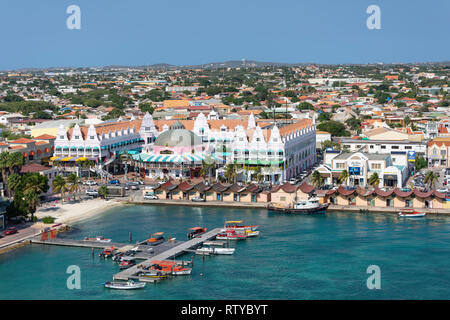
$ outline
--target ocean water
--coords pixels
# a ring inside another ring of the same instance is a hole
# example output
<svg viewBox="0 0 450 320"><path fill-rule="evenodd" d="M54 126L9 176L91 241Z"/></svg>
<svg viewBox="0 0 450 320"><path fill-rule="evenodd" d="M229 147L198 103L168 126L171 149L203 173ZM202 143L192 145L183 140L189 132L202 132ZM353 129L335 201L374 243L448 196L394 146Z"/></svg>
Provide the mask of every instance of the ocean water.
<svg viewBox="0 0 450 320"><path fill-rule="evenodd" d="M58 236L74 239L80 239L86 236L102 235L117 242L128 242L130 231L133 235L133 241L145 239L149 234L160 231L180 239L186 239L187 228L195 226L205 226L209 229L222 226L226 219L242 219L247 224L260 224L261 237L229 242L236 250L233 256L194 257L194 270L190 276L179 276L154 284L148 283L145 289L132 291L111 290L103 288L102 284L118 272L118 265L110 260L103 260L98 257L99 249L93 257L91 249L35 245L30 245L0 256L0 299L281 299L450 299L450 217L428 217L416 220L399 218L389 214L329 213L319 216L298 216L269 213L265 210L256 209L200 208L181 206L130 206L112 208L95 217L76 224L74 230ZM67 278L71 275L65 272L70 265L78 265L81 271L81 290L69 290L66 284ZM380 269L381 289L369 290L366 284L367 278L371 275L366 273L368 265L377 265ZM178 259L189 260L193 254L187 254Z"/></svg>

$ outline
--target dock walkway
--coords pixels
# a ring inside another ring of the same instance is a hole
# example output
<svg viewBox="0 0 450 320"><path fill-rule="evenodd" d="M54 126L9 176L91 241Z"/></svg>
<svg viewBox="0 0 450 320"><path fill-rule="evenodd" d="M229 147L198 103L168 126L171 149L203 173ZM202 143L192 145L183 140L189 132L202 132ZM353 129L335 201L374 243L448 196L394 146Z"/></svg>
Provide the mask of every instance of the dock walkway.
<svg viewBox="0 0 450 320"><path fill-rule="evenodd" d="M158 260L165 260L176 257L186 252L190 249L196 247L200 245L204 242L213 239L216 235L220 233L223 228L217 228L205 233L201 235L201 237L194 238L184 242L182 242L149 258L145 261L139 264L124 270L114 275L113 280L120 280L137 279L136 275L140 270L138 266L151 266L151 261Z"/></svg>
<svg viewBox="0 0 450 320"><path fill-rule="evenodd" d="M37 244L50 245L68 246L75 247L94 248L98 249L102 249L111 247L120 248L131 245L130 244L118 243L109 242L109 243L103 242L105 243L95 241L73 240L66 239L62 238L60 239L56 239L40 240L40 236L31 239L31 243Z"/></svg>

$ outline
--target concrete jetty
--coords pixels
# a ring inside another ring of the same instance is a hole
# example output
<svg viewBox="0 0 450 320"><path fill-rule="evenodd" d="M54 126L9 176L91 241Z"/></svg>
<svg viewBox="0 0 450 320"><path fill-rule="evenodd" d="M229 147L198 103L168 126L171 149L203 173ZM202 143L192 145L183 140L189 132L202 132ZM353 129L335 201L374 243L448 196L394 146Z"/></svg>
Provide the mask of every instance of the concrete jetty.
<svg viewBox="0 0 450 320"><path fill-rule="evenodd" d="M186 252L186 251L199 246L205 242L212 239L224 229L222 228L217 228L203 234L199 237L193 238L187 241L181 242L177 242L173 243L172 247L155 254L148 258L146 261L124 270L114 275L113 278L115 280L125 280L134 279L141 280L141 278L135 275L141 270L140 267L149 266L152 264L151 261L158 260L167 260L171 258L174 258ZM155 246L155 251L159 246L167 244L170 241L168 241L160 245Z"/></svg>

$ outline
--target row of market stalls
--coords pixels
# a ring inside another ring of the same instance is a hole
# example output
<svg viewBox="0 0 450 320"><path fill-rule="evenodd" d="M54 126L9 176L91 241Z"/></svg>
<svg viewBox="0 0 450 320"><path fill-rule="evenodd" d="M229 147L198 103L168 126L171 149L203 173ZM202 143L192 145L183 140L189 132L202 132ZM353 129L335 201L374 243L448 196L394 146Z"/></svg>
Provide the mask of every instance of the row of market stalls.
<svg viewBox="0 0 450 320"><path fill-rule="evenodd" d="M252 202L275 203L288 206L295 202L315 196L319 197L320 202L346 206L361 206L406 208L410 207L419 208L446 208L446 195L435 190L426 191L402 189L396 188L391 189L371 188L358 188L347 189L342 186L331 190L320 190L307 183L293 185L288 183L267 188L254 184L245 185L236 183L232 184L220 183L209 184L205 181L197 184L192 184L186 181L179 183L169 181L162 184L157 184L143 191L144 194L156 194L160 199L189 200L195 197L199 197L209 201L240 202Z"/></svg>
<svg viewBox="0 0 450 320"><path fill-rule="evenodd" d="M349 189L340 186L336 189L332 190L320 190L319 192L323 198L323 202L328 202L339 205L348 206L369 206L380 207L413 208L442 208L446 207L446 195L435 190L423 191L415 188L413 189L405 188L407 189L393 188L389 189L374 187L376 188L362 188L360 187Z"/></svg>

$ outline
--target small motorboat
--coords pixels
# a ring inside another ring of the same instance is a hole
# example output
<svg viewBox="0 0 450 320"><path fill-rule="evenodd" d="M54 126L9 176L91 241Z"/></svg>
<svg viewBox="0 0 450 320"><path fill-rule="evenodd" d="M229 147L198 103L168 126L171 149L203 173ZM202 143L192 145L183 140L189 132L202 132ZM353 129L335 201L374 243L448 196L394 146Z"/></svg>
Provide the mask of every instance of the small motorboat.
<svg viewBox="0 0 450 320"><path fill-rule="evenodd" d="M237 231L238 230L233 230L227 229L226 231L219 233L216 237L217 240L242 240L247 239L248 236L246 231L245 230L241 230Z"/></svg>
<svg viewBox="0 0 450 320"><path fill-rule="evenodd" d="M140 277L156 279L167 279L168 277L168 275L166 274L156 274L148 272L144 272L146 273L139 273L138 276Z"/></svg>
<svg viewBox="0 0 450 320"><path fill-rule="evenodd" d="M195 253L199 255L210 255L214 254L214 248L203 247L201 248L196 249Z"/></svg>
<svg viewBox="0 0 450 320"><path fill-rule="evenodd" d="M164 260L160 261L152 261L153 265L151 266L149 270L154 270L159 271L163 274L178 275L187 275L191 274L192 268L187 268L180 265L179 266L179 262L175 261L167 260Z"/></svg>
<svg viewBox="0 0 450 320"><path fill-rule="evenodd" d="M110 281L105 282L104 287L107 288L114 289L125 290L140 289L145 287L146 283L135 282L131 280L130 280L126 282L108 282Z"/></svg>
<svg viewBox="0 0 450 320"><path fill-rule="evenodd" d="M124 255L124 253L123 252L119 252L115 254L114 254L112 258L113 261L121 261L121 260Z"/></svg>
<svg viewBox="0 0 450 320"><path fill-rule="evenodd" d="M251 231L253 230L246 230L246 233L247 237L252 237L259 236L260 232L259 230Z"/></svg>
<svg viewBox="0 0 450 320"><path fill-rule="evenodd" d="M231 255L234 253L235 249L236 248L215 248L207 247L203 247L196 250L196 254L201 255Z"/></svg>
<svg viewBox="0 0 450 320"><path fill-rule="evenodd" d="M96 242L107 243L111 242L111 239L104 238L103 236L98 236L93 238L91 237L86 237L82 240L85 241Z"/></svg>
<svg viewBox="0 0 450 320"><path fill-rule="evenodd" d="M214 254L221 255L230 255L234 254L235 250L235 248L214 248Z"/></svg>
<svg viewBox="0 0 450 320"><path fill-rule="evenodd" d="M188 232L187 236L189 239L197 237L199 237L199 236L207 231L207 228L205 227L194 227L189 229L189 234Z"/></svg>
<svg viewBox="0 0 450 320"><path fill-rule="evenodd" d="M426 213L424 212L418 212L414 210L406 210L398 213L399 217L412 218L416 218L425 217Z"/></svg>
<svg viewBox="0 0 450 320"><path fill-rule="evenodd" d="M137 264L134 258L132 257L123 257L119 265L119 268L122 269L126 269L131 267Z"/></svg>
<svg viewBox="0 0 450 320"><path fill-rule="evenodd" d="M109 248L107 248L100 253L99 256L105 258L109 258L113 256L114 254L114 252L115 248L113 247Z"/></svg>
<svg viewBox="0 0 450 320"><path fill-rule="evenodd" d="M174 275L190 275L192 271L192 268L187 268L177 265L171 268L171 274Z"/></svg>
<svg viewBox="0 0 450 320"><path fill-rule="evenodd" d="M146 244L153 245L151 246L157 245L163 242L164 242L164 233L162 232L158 232L153 234L152 234L150 238L146 241L148 243Z"/></svg>

